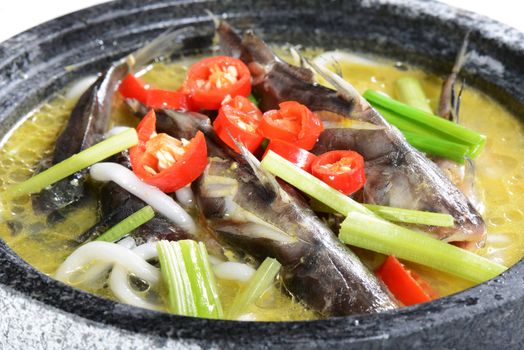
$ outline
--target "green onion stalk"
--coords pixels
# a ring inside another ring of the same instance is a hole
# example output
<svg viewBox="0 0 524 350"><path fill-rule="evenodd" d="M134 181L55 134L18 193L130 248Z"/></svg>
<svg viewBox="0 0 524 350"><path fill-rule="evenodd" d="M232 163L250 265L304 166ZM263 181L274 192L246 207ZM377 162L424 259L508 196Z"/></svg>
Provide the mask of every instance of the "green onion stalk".
<svg viewBox="0 0 524 350"><path fill-rule="evenodd" d="M402 131L407 131L440 138L445 141L461 144L468 147L468 157L473 158L479 155L486 143L486 137L472 130L468 129L463 126L444 119L393 99L385 94L371 90L367 90L363 95L370 104L374 107L391 123L396 126ZM390 113L383 113L385 109Z"/></svg>
<svg viewBox="0 0 524 350"><path fill-rule="evenodd" d="M248 283L243 289L235 298L229 311L228 318L232 319L236 319L248 310L249 306L255 302L273 283L282 265L276 260L272 258L266 258L251 278Z"/></svg>
<svg viewBox="0 0 524 350"><path fill-rule="evenodd" d="M2 195L7 199L38 192L50 185L63 179L91 165L138 144L138 137L135 129L130 128L95 145L86 149L79 153L72 156L23 182L16 184L9 188Z"/></svg>
<svg viewBox="0 0 524 350"><path fill-rule="evenodd" d="M126 218L108 230L96 239L98 241L114 242L117 241L140 226L144 224L153 218L155 214L151 206L148 205L137 211Z"/></svg>

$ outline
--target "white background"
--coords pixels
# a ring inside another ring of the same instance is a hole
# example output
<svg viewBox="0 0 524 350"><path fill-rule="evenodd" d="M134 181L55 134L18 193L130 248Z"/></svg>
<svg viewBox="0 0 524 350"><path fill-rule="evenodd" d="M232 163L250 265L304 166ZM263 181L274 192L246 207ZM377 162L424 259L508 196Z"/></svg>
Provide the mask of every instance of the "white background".
<svg viewBox="0 0 524 350"><path fill-rule="evenodd" d="M0 0L0 42L20 32L33 26L51 19L85 7L104 2L104 0ZM521 0L498 0L494 1L482 0L442 0L446 3L480 13L506 23L524 32L524 27L523 12L518 10L524 7Z"/></svg>

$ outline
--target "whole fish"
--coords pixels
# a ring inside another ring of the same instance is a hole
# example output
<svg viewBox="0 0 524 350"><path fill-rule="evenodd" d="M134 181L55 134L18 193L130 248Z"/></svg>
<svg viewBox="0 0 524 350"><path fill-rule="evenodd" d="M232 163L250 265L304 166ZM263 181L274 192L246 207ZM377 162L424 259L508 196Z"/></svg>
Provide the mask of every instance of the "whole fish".
<svg viewBox="0 0 524 350"><path fill-rule="evenodd" d="M200 114L171 111L157 112L157 131L166 133L174 137L190 139L199 129L206 136L209 161L208 166L201 177L192 184L199 208L207 223L220 240L257 258L274 257L283 265L281 275L285 288L302 302L325 317L377 312L394 309L398 306L378 280L359 260L302 201L292 187L279 185L273 177L262 170L253 156L248 153L243 157L237 154L216 137L208 118Z"/></svg>
<svg viewBox="0 0 524 350"><path fill-rule="evenodd" d="M220 22L217 29L220 39L220 44L225 53L242 59L250 69L253 79L253 92L261 102L260 106L263 111L277 108L279 102L291 100L300 102L322 117L323 114L336 115L361 122L373 124L378 128L344 128L326 129L321 135L313 152L319 154L327 151L349 149L357 151L364 157L367 181L363 193L365 202L382 205L450 214L454 217L455 226L451 228L433 227L426 228L439 238L448 241L473 243L481 245L485 238L485 223L477 211L461 191L457 189L435 164L408 144L398 129L392 126L349 84L336 75L326 76L337 89L336 91L314 83L314 74L310 69L292 66L279 59L265 43L251 31L247 31L241 39L226 22Z"/></svg>
<svg viewBox="0 0 524 350"><path fill-rule="evenodd" d="M171 53L176 50L183 50L189 45L195 45L194 39L200 37L204 27L196 29L192 26L179 29L167 31L140 49L113 64L101 74L99 78L82 94L71 113L69 120L56 142L51 164L56 164L85 149L90 147L101 140L109 125L110 120L112 100L120 82L130 71L142 69L154 59ZM56 183L39 193L32 196L33 207L36 212L44 214L49 214L63 209L76 203L86 195L86 182L87 168L74 174ZM206 38L203 43L209 42Z"/></svg>

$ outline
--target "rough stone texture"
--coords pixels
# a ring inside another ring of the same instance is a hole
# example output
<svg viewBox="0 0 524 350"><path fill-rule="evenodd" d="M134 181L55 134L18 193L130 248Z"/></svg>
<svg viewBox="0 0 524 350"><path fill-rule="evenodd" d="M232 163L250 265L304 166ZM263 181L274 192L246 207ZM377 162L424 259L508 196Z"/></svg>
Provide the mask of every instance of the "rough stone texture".
<svg viewBox="0 0 524 350"><path fill-rule="evenodd" d="M0 290L0 348L5 349L75 349L96 350L104 348L119 349L155 349L160 348L201 350L200 346L183 341L151 335L140 334L122 330L115 327L86 320L78 316L69 314L63 311L30 299L25 294L4 286Z"/></svg>
<svg viewBox="0 0 524 350"><path fill-rule="evenodd" d="M81 76L99 71L116 57L120 57L169 26L193 23L199 25L208 20L204 10L208 9L217 14L226 13L233 25L243 28L252 26L270 41L363 51L417 64L438 74L448 72L465 32L471 28L471 47L474 53L465 70L468 82L487 92L514 111L521 112L524 101L524 35L510 28L474 14L457 10L433 1L398 0L332 1L297 0L287 1L223 1L121 0L84 10L41 25L0 44L0 136L4 135L25 114L66 84ZM143 310L102 299L67 286L41 274L25 263L0 241L0 348L150 348L198 346L223 348L236 347L291 349L336 348L347 349L412 348L425 347L446 349L505 348L522 348L524 344L524 287L524 263L520 263L501 276L467 291L430 303L378 315L357 316L310 322L262 323L215 321L182 317Z"/></svg>

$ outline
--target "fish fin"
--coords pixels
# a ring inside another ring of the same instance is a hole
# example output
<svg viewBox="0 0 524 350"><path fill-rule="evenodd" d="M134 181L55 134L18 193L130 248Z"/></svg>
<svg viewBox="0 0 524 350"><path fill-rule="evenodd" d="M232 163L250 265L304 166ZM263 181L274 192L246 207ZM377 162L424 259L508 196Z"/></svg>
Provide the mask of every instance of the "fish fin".
<svg viewBox="0 0 524 350"><path fill-rule="evenodd" d="M335 88L341 98L352 104L360 106L360 110L366 109L367 105L356 89L347 81L340 76L326 68L320 66L314 62L304 58L309 66L317 73Z"/></svg>
<svg viewBox="0 0 524 350"><path fill-rule="evenodd" d="M220 20L216 29L216 33L218 34L220 47L223 53L229 56L236 58L240 58L244 60L251 61L249 54L245 48L242 43L242 39L229 24L229 23L223 20Z"/></svg>
<svg viewBox="0 0 524 350"><path fill-rule="evenodd" d="M213 22L216 30L218 29L222 21L219 16L214 13L210 10L209 9L205 9L204 11L210 18Z"/></svg>
<svg viewBox="0 0 524 350"><path fill-rule="evenodd" d="M169 55L176 51L183 49L186 41L191 38L208 36L211 37L214 33L214 29L210 27L202 26L197 27L193 26L188 26L180 28L170 28L145 45L124 58L125 62L131 67L141 68L156 58L161 58Z"/></svg>
<svg viewBox="0 0 524 350"><path fill-rule="evenodd" d="M293 65L300 67L303 67L304 65L304 61L303 63L302 58L298 52L294 47L290 47L289 50L290 53L293 60Z"/></svg>
<svg viewBox="0 0 524 350"><path fill-rule="evenodd" d="M241 152L242 157L250 167L257 178L268 192L279 194L282 190L281 185L277 182L275 177L267 171L261 167L260 162L244 145L243 143L233 137L228 130L227 132L229 136Z"/></svg>

